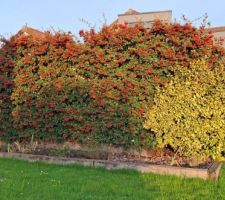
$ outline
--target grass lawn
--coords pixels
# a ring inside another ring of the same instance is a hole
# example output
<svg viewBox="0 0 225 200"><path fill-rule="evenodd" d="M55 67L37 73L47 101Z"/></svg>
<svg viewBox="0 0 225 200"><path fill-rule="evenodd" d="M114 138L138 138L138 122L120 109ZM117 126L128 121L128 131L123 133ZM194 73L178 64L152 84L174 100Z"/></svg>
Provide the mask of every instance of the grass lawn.
<svg viewBox="0 0 225 200"><path fill-rule="evenodd" d="M78 200L115 200L119 199L124 200L164 200L183 200L188 199L199 200L203 199L214 200L225 200L225 167L222 168L221 178L217 182L211 181L205 181L198 179L191 179L179 178L171 176L163 176L151 174L141 174L137 172L129 170L122 170L110 171L100 168L83 167L76 165L69 165L65 166L59 165L53 165L41 163L30 163L25 161L4 159L0 159L0 200Z"/></svg>

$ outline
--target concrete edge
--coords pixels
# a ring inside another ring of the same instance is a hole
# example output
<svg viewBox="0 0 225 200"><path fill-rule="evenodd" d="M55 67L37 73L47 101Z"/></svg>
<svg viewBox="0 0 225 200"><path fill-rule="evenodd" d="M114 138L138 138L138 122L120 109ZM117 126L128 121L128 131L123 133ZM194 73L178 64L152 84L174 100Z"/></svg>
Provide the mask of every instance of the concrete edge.
<svg viewBox="0 0 225 200"><path fill-rule="evenodd" d="M67 164L80 164L86 166L103 167L107 169L132 169L142 173L150 173L166 175L173 175L181 177L195 178L199 178L205 180L217 180L219 176L220 171L222 164L221 162L217 162L213 163L210 167L205 169L197 168L179 167L175 166L157 165L138 162L133 162L114 160L97 160L93 159L75 158L56 157L50 156L38 155L18 153L14 153L0 152L0 158L13 158L22 160L26 160L32 162L40 161L45 163L60 164L66 165Z"/></svg>
<svg viewBox="0 0 225 200"><path fill-rule="evenodd" d="M221 168L223 163L221 162L216 162L212 164L208 169L208 173L209 179L216 180L218 179L220 171Z"/></svg>

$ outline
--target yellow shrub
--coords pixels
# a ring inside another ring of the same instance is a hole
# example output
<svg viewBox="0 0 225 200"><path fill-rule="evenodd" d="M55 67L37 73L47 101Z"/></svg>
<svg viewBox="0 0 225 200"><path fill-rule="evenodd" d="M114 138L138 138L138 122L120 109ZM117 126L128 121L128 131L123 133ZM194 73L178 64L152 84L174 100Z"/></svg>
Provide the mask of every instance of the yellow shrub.
<svg viewBox="0 0 225 200"><path fill-rule="evenodd" d="M146 114L146 120L143 126L155 134L156 140L159 147L164 147L168 146L172 147L175 151L184 156L188 156L209 157L220 160L224 158L225 142L225 71L224 66L220 66L213 69L208 68L206 61L202 60L192 63L190 68L185 70L182 76L176 76L167 87L161 90L156 96L154 100L155 104L149 110Z"/></svg>

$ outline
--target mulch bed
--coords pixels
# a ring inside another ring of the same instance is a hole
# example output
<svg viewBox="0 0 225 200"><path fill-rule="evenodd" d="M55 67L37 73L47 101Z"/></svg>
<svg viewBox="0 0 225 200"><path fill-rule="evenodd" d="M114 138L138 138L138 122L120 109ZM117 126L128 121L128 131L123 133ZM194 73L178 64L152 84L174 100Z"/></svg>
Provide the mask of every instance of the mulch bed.
<svg viewBox="0 0 225 200"><path fill-rule="evenodd" d="M81 158L103 160L123 161L130 162L139 162L151 164L162 165L177 166L181 167L198 168L204 169L209 168L212 163L211 159L202 160L194 158L181 157L181 156L174 154L173 150L167 149L159 149L139 150L129 149L125 150L121 148L103 145L101 146L82 146L78 143L74 144L69 143L59 144L53 143L34 142L30 143L13 143L9 145L5 143L0 143L0 151L3 152L24 153L37 155L54 156L61 156L69 158Z"/></svg>

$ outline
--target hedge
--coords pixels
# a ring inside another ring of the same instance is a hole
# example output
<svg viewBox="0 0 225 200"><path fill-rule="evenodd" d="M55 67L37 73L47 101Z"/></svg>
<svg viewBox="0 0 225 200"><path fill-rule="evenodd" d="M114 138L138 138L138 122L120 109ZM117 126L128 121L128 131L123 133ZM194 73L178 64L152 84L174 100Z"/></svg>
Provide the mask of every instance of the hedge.
<svg viewBox="0 0 225 200"><path fill-rule="evenodd" d="M146 115L146 120L144 124L144 127L154 133L156 137L157 145L162 148L165 147L169 147L182 156L194 156L206 158L210 157L219 160L224 159L225 147L225 70L224 65L213 69L208 66L206 60L199 60L191 64L190 69L185 69L182 76L175 76L167 86L155 96L155 105L150 108Z"/></svg>
<svg viewBox="0 0 225 200"><path fill-rule="evenodd" d="M217 63L223 62L224 49L213 45L213 36L202 27L198 29L189 24L165 24L156 20L153 27L149 30L140 25L132 26L115 24L103 27L98 33L94 30L80 32L83 42L75 41L70 33L58 33L52 34L48 32L39 40L30 36L19 36L13 42L16 47L16 54L13 80L14 84L13 92L11 96L12 103L13 129L16 133L8 130L4 135L13 140L18 139L23 140L32 136L42 140L66 141L98 142L127 146L132 145L150 147L154 142L151 135L142 126L146 109L152 104L155 93L158 87L163 87L175 74L180 73L180 68L175 66L188 67L191 60L207 55L209 59L209 64L216 67Z"/></svg>
<svg viewBox="0 0 225 200"><path fill-rule="evenodd" d="M118 104L121 109L127 108L128 114L127 124L122 125L128 134L132 134L134 144L147 146L152 145L152 139L150 135L146 133L142 126L143 120L143 115L151 104L157 88L166 85L171 78L176 74L180 72L179 66L188 67L191 61L204 56L208 56L210 65L216 67L217 63L223 62L223 58L224 52L222 48L214 46L213 41L212 34L209 33L202 27L198 29L187 23L182 25L176 23L172 24L166 24L156 20L153 27L149 30L140 25L133 27L126 25L119 25L105 26L99 33L92 30L86 32L82 30L80 33L84 41L83 52L78 56L77 69L79 74L85 78L90 79L99 80L101 84L95 87L91 94L93 98L105 101L109 99ZM111 85L105 88L104 84ZM113 120L111 125L115 126Z"/></svg>
<svg viewBox="0 0 225 200"><path fill-rule="evenodd" d="M14 65L15 47L12 42L9 41L4 39L1 39L0 41L2 45L0 49L0 137L8 137L8 135L12 135L15 131L13 123L13 119L11 115L12 111L12 104L11 97L13 86L13 80L14 76L13 73Z"/></svg>

